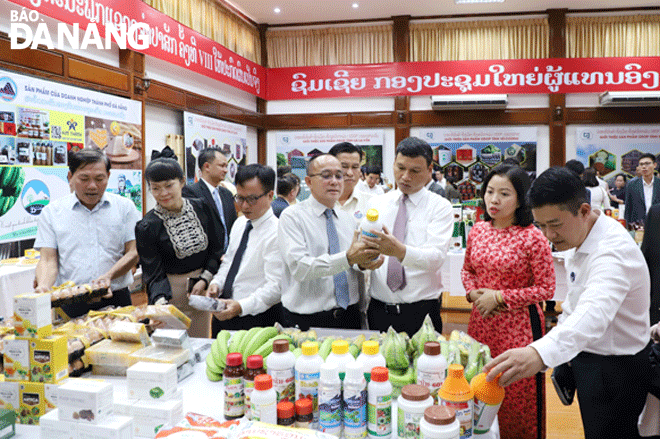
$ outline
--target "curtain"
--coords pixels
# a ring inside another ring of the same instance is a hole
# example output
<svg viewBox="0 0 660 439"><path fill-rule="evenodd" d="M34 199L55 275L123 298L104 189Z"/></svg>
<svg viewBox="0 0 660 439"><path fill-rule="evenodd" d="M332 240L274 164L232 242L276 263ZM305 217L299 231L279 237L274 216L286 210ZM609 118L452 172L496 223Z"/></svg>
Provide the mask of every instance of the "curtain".
<svg viewBox="0 0 660 439"><path fill-rule="evenodd" d="M616 57L660 56L660 15L631 15L627 16L589 16L567 17L567 58Z"/></svg>
<svg viewBox="0 0 660 439"><path fill-rule="evenodd" d="M261 53L259 33L256 27L246 22L229 10L212 0L143 0L147 4L174 19L184 25L189 27L249 60L261 64Z"/></svg>
<svg viewBox="0 0 660 439"><path fill-rule="evenodd" d="M474 21L419 23L411 23L411 61L438 61L545 58L549 52L549 32L547 18L533 19Z"/></svg>
<svg viewBox="0 0 660 439"><path fill-rule="evenodd" d="M313 28L290 30L269 30L266 35L268 59L268 67L291 67L325 65L382 63L393 62L393 41L392 24L382 25L346 27Z"/></svg>

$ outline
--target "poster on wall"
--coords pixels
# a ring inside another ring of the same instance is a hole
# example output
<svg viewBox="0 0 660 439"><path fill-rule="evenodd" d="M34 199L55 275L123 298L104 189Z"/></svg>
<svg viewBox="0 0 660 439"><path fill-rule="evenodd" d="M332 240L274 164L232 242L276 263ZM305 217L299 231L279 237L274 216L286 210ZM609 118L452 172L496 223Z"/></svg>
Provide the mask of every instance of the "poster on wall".
<svg viewBox="0 0 660 439"><path fill-rule="evenodd" d="M328 152L336 143L349 142L360 147L364 153L361 166L377 166L383 169L383 140L384 134L383 130L330 130L328 131L294 131L279 133L276 140L277 156L277 166L291 166L292 170L301 180L301 187L298 199L302 200L308 197L310 193L304 181L306 174L307 163L311 157Z"/></svg>
<svg viewBox="0 0 660 439"><path fill-rule="evenodd" d="M199 179L199 169L196 162L200 151L206 148L215 147L220 148L227 159L228 163L227 173L224 179L233 183L238 166L247 164L247 130L246 126L220 120L187 112L184 112L184 139L186 155L186 178L188 184L193 183Z"/></svg>
<svg viewBox="0 0 660 439"><path fill-rule="evenodd" d="M140 171L140 180L136 182L140 195L136 207L141 213L141 176L143 149L141 119L141 102L22 75L0 69L0 243L35 238L38 217L42 210L50 201L71 193L67 179L68 167L68 153L87 148L101 149L111 161L112 171L122 169L126 172Z"/></svg>
<svg viewBox="0 0 660 439"><path fill-rule="evenodd" d="M433 150L434 169L442 169L446 179L456 187L460 194L463 202L479 196L483 180L491 169L506 159L514 159L534 178L536 171L536 157L537 129L533 127L457 127L455 128L437 128L420 130L420 137L428 142Z"/></svg>
<svg viewBox="0 0 660 439"><path fill-rule="evenodd" d="M660 159L660 125L600 125L596 126L576 126L576 158L583 163L585 167L590 166L596 169L604 180L613 187L613 181L618 174L623 173L629 178L635 177L640 156L645 153L653 153L656 157L656 168Z"/></svg>

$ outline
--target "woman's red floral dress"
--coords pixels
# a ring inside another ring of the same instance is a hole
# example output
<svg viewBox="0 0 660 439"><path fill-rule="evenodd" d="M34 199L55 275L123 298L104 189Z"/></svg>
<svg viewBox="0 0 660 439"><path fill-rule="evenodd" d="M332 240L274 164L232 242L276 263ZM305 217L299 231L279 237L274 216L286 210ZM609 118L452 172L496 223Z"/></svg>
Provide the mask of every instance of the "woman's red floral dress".
<svg viewBox="0 0 660 439"><path fill-rule="evenodd" d="M484 319L473 305L467 332L474 338L489 346L494 357L511 348L524 347L533 341L529 310L529 306L534 304L544 331L544 317L539 302L552 299L555 287L554 268L550 246L541 231L532 225L526 227L512 226L502 229L495 229L489 221L476 222L469 234L462 273L462 281L467 292L479 288L488 288L502 291L502 295L508 309L493 317ZM505 439L537 438L537 393L535 377L530 377L519 381L506 387L506 396L498 414L501 437ZM545 437L545 390L543 381L541 386L542 404L541 437Z"/></svg>

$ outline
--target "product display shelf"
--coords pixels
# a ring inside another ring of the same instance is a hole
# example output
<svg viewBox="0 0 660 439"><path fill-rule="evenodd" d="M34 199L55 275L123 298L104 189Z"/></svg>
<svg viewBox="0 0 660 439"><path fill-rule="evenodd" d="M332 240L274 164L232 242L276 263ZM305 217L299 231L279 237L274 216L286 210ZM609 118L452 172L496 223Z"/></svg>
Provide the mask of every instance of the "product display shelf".
<svg viewBox="0 0 660 439"><path fill-rule="evenodd" d="M223 382L210 382L206 377L205 371L206 365L203 361L195 365L193 374L178 384L183 390L183 407L184 413L193 412L213 417L219 420L223 420ZM103 379L113 384L115 401L127 399L126 377L108 377L93 375L85 375L86 378ZM22 439L34 439L39 438L39 426L17 425L15 438ZM474 435L474 439L500 439L498 424L496 419L490 431L483 435ZM392 439L397 439L396 428L396 401L393 402L392 418L393 432ZM335 335L342 335L351 336L353 332L345 333L345 331L323 329L322 332L330 331ZM203 358L209 351L208 349L202 351ZM195 340L195 344L197 347L200 340ZM152 436L144 439L153 439ZM136 436L135 439L143 439Z"/></svg>

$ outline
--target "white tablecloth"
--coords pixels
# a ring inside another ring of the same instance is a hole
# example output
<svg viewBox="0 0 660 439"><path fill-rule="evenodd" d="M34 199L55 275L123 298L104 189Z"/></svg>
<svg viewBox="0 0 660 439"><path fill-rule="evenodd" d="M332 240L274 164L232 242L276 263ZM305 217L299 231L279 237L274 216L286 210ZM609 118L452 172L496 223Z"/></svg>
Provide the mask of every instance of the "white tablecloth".
<svg viewBox="0 0 660 439"><path fill-rule="evenodd" d="M35 277L35 272L36 266L2 265L0 269L0 316L7 318L13 314L13 297L19 294L33 291L33 281Z"/></svg>

